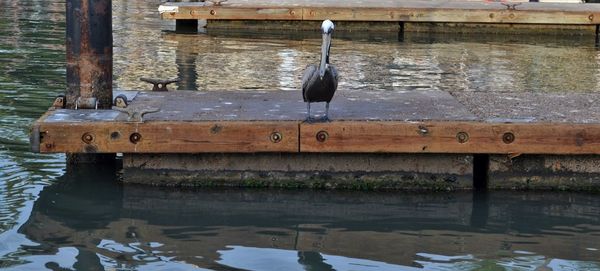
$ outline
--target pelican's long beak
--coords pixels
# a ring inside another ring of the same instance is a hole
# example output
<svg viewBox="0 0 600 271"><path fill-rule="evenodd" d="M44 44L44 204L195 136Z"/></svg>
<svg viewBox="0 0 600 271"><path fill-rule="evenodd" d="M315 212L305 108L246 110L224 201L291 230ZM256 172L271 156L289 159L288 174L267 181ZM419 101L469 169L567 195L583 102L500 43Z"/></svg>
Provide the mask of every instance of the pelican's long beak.
<svg viewBox="0 0 600 271"><path fill-rule="evenodd" d="M325 71L329 62L329 53L331 42L331 33L322 33L323 37L322 46L321 50L322 50L321 60L319 68L319 74L321 79L322 79L325 73Z"/></svg>

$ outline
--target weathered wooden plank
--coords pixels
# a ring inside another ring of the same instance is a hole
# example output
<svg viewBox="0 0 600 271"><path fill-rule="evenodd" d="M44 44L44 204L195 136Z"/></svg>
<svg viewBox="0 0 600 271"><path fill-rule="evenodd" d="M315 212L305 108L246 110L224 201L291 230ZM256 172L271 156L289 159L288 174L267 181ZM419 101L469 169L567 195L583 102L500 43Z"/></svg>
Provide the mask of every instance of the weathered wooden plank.
<svg viewBox="0 0 600 271"><path fill-rule="evenodd" d="M203 19L226 20L238 20L250 18L253 20L302 20L303 14L302 15L303 10L301 8L287 7L255 7L233 8L229 8L226 6L184 6L177 8L177 12L165 12L161 13L162 19Z"/></svg>
<svg viewBox="0 0 600 271"><path fill-rule="evenodd" d="M490 10L448 9L382 9L372 8L368 9L342 8L308 8L304 10L304 20L319 20L330 19L336 21L392 21L415 22L437 22L460 23L504 23L527 24L573 24L578 25L593 24L597 24L599 20L594 20L594 15L590 13L559 11L548 11Z"/></svg>
<svg viewBox="0 0 600 271"><path fill-rule="evenodd" d="M343 121L327 123L299 124L291 121L269 122L244 122L225 121L221 122L164 122L130 123L103 122L87 123L39 123L35 126L40 135L40 152L105 153L199 153L222 152L238 153L273 152L397 153L480 153L503 154L519 153L552 154L600 154L600 124L519 123L446 122L352 121Z"/></svg>
<svg viewBox="0 0 600 271"><path fill-rule="evenodd" d="M162 19L198 19L221 20L317 20L330 19L338 21L388 21L423 22L480 23L550 24L564 24L587 25L600 24L600 6L592 4L521 3L514 9L509 9L500 3L495 2L425 1L393 1L389 0L371 1L349 0L350 1L328 0L316 2L307 0L291 1L262 0L258 1L231 0L220 6L201 3L168 3L160 6Z"/></svg>
<svg viewBox="0 0 600 271"><path fill-rule="evenodd" d="M39 150L43 153L185 153L225 152L236 153L269 152L298 152L298 123L289 121L223 122L159 122L140 123L125 122L64 122L36 123L33 130L40 133Z"/></svg>
<svg viewBox="0 0 600 271"><path fill-rule="evenodd" d="M341 121L337 122L308 124L304 123L300 125L300 152L354 152L363 153L367 152L402 153L473 153L508 154L516 153L557 154L600 154L600 124L527 123L456 122L378 122Z"/></svg>

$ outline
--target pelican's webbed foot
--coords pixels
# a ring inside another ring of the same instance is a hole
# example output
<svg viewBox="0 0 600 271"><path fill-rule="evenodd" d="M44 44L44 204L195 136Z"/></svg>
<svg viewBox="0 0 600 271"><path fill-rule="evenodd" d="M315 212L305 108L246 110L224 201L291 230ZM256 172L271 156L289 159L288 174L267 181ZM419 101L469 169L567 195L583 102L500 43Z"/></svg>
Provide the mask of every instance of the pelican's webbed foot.
<svg viewBox="0 0 600 271"><path fill-rule="evenodd" d="M319 120L323 122L329 122L331 121L327 115L324 116L319 119Z"/></svg>
<svg viewBox="0 0 600 271"><path fill-rule="evenodd" d="M309 123L314 123L317 119L313 117L309 116L304 120L304 122Z"/></svg>

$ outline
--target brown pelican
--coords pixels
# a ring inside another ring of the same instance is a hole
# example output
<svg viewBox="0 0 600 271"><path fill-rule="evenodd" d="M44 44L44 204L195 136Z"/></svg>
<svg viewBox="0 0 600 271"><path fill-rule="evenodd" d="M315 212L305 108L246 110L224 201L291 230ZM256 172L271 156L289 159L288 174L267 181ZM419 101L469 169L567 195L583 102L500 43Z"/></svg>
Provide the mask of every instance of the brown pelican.
<svg viewBox="0 0 600 271"><path fill-rule="evenodd" d="M331 44L331 36L334 29L334 24L329 20L324 20L321 27L322 33L322 41L320 65L318 67L314 64L307 67L302 78L302 87L303 99L307 104L307 121L312 121L313 119L310 113L310 104L314 102L326 102L326 110L325 115L321 120L328 120L329 104L337 88L338 82L338 74L336 68L329 64L329 56Z"/></svg>

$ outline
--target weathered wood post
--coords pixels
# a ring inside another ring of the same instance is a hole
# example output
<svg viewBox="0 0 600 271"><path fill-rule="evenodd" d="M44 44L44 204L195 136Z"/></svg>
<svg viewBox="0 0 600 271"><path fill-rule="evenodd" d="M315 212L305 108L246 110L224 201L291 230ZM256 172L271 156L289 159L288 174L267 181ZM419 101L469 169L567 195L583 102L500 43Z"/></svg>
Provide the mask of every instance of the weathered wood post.
<svg viewBox="0 0 600 271"><path fill-rule="evenodd" d="M66 49L67 75L66 106L70 109L90 109L94 108L103 109L111 109L112 101L112 67L113 63L112 12L111 0L67 0L66 7ZM76 163L114 161L114 155L84 154L80 155L68 154L68 164Z"/></svg>

